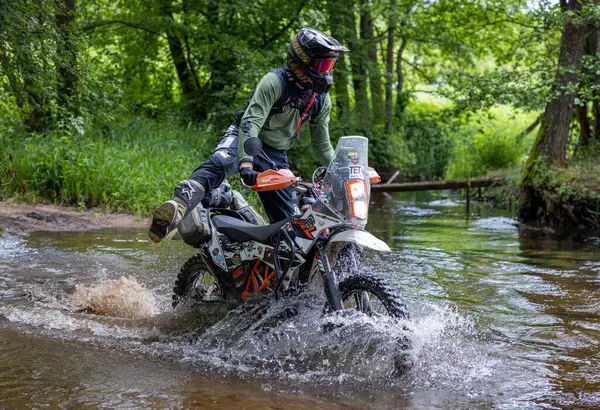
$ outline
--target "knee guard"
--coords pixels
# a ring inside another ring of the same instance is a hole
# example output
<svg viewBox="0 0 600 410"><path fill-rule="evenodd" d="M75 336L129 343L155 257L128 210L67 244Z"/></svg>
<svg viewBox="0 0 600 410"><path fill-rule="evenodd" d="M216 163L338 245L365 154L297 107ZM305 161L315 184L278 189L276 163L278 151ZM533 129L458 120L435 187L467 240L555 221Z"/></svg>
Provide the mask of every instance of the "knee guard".
<svg viewBox="0 0 600 410"><path fill-rule="evenodd" d="M206 207L217 208L226 208L230 206L232 202L233 196L231 186L226 178L216 189L214 189L202 200L202 204Z"/></svg>
<svg viewBox="0 0 600 410"><path fill-rule="evenodd" d="M191 179L180 181L176 186L174 193L174 200L182 205L185 209L185 213L184 217L204 199L205 195L205 189L200 183Z"/></svg>

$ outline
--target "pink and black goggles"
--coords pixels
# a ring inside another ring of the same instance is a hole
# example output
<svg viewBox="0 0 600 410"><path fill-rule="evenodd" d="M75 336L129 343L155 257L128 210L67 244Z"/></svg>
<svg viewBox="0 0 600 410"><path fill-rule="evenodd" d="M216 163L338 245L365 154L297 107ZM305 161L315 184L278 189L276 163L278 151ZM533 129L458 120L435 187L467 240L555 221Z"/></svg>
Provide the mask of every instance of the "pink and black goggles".
<svg viewBox="0 0 600 410"><path fill-rule="evenodd" d="M318 74L323 73L331 73L337 62L337 59L315 59L311 61L310 66L311 70Z"/></svg>

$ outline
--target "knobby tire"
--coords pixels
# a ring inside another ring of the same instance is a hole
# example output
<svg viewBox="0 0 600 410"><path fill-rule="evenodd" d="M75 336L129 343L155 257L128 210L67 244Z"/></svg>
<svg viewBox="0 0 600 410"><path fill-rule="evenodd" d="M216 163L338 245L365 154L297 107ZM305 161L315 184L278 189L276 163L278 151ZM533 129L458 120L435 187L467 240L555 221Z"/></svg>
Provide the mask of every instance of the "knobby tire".
<svg viewBox="0 0 600 410"><path fill-rule="evenodd" d="M340 282L339 286L342 302L346 302L355 292L365 291L374 295L378 298L386 309L389 316L400 319L404 319L408 320L410 317L408 310L399 293L388 281L383 278L378 277L374 275L363 273L358 273L350 276Z"/></svg>

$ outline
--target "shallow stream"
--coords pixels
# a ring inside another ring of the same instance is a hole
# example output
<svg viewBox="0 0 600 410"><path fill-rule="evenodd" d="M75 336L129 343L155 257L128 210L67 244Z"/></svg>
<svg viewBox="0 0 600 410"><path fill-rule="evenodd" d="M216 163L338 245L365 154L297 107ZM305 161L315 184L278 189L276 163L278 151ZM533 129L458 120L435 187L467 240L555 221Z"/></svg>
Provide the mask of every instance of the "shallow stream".
<svg viewBox="0 0 600 410"><path fill-rule="evenodd" d="M585 231L558 232L546 226L519 225L507 211L475 206L467 219L464 202L421 195L374 196L368 229L393 247L392 254L366 254L365 269L386 277L401 291L412 315L414 368L402 376L393 375L394 343L404 331L401 326L356 314L324 318L319 304L300 298L250 306L225 317L223 306L212 305L201 311L171 311L171 290L177 270L194 250L174 241L156 246L148 243L145 230L104 230L80 233L34 233L27 236L0 236L0 408L318 408L589 408L600 408L600 233ZM282 314L290 305L298 312L291 319ZM324 331L333 320L334 330Z"/></svg>

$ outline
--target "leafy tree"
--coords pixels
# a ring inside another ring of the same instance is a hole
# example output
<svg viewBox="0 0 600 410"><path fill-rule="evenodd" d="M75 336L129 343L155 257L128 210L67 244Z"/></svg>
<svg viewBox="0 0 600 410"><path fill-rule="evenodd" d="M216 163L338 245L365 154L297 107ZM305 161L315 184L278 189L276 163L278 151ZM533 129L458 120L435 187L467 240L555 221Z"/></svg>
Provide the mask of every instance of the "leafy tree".
<svg viewBox="0 0 600 410"><path fill-rule="evenodd" d="M181 99L185 111L198 121L227 113L228 118L233 106L248 98L253 83L269 69L283 63L284 51L292 31L299 28L299 16L306 4L289 1L277 2L237 0L227 2L190 0L157 0L148 7L148 3L122 0L116 5L121 7L112 7L112 2L100 2L101 6L88 6L84 29L90 36L93 45L101 47L100 51L113 68L113 75L126 79L124 85L127 89L138 86L141 81L161 88L176 75L178 87L163 88L162 95L169 95L169 101L176 105ZM112 44L115 37L120 40L117 51Z"/></svg>
<svg viewBox="0 0 600 410"><path fill-rule="evenodd" d="M583 0L562 0L561 5L564 17L558 66L550 98L546 106L536 141L524 170L521 184L520 213L523 218L530 219L536 219L540 208L546 209L542 194L536 186L535 179L540 170L554 164L565 166L570 125L572 120L580 70L588 36L594 32L594 27L586 23L587 18L595 15L594 2Z"/></svg>
<svg viewBox="0 0 600 410"><path fill-rule="evenodd" d="M0 80L11 93L15 103L19 108L19 113L30 130L39 131L45 127L51 114L52 102L56 95L56 74L52 69L56 53L55 44L59 43L59 37L54 20L56 9L54 2L50 1L26 1L8 0L0 4Z"/></svg>

